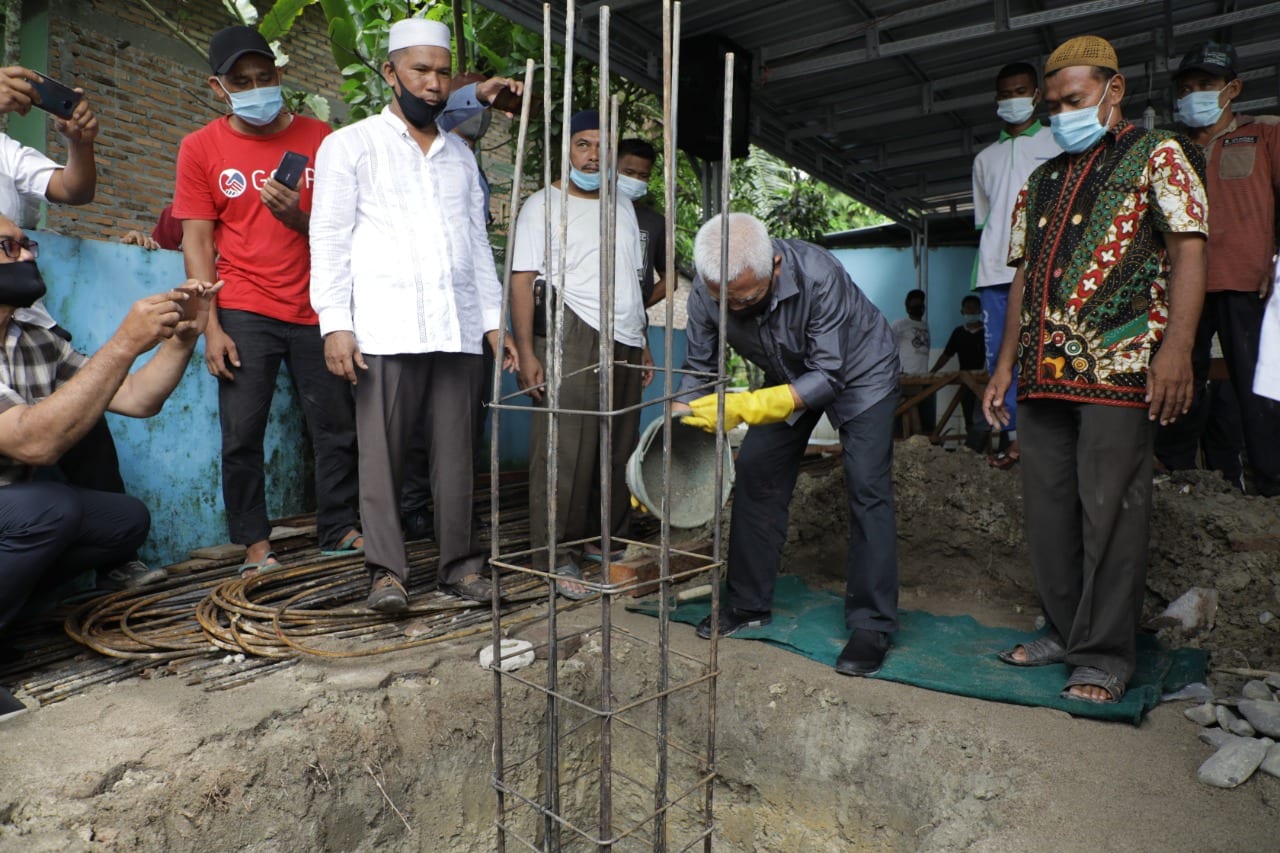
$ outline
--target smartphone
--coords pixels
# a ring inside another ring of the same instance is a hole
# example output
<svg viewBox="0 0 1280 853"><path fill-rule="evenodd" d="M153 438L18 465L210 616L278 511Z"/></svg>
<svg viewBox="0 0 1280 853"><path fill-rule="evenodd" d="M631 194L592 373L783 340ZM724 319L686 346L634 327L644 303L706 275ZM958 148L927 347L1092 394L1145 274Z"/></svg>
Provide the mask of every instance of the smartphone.
<svg viewBox="0 0 1280 853"><path fill-rule="evenodd" d="M275 180L292 190L296 190L298 184L309 161L307 156L288 150L284 155L274 174Z"/></svg>
<svg viewBox="0 0 1280 853"><path fill-rule="evenodd" d="M45 111L59 118L69 119L72 115L76 106L84 96L61 83L41 74L39 82L31 83L38 96L38 102L33 99L33 106Z"/></svg>
<svg viewBox="0 0 1280 853"><path fill-rule="evenodd" d="M521 111L522 100L521 96L514 93L508 88L504 88L495 95L491 104L492 108L500 111L515 114Z"/></svg>

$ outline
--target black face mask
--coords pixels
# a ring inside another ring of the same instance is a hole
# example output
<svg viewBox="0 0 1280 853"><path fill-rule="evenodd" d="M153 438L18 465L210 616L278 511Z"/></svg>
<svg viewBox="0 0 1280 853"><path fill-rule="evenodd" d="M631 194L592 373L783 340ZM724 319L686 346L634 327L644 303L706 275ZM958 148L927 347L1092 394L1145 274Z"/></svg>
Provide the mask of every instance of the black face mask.
<svg viewBox="0 0 1280 853"><path fill-rule="evenodd" d="M34 260L8 263L0 263L0 304L20 308L29 307L46 294L46 287Z"/></svg>
<svg viewBox="0 0 1280 853"><path fill-rule="evenodd" d="M739 309L729 309L729 314L736 318L744 320L759 316L767 312L770 306L772 289L769 290L759 300L752 304Z"/></svg>
<svg viewBox="0 0 1280 853"><path fill-rule="evenodd" d="M417 96L410 93L397 76L397 81L400 86L400 91L395 94L396 100L406 121L419 130L431 126L447 104L447 102L432 104Z"/></svg>

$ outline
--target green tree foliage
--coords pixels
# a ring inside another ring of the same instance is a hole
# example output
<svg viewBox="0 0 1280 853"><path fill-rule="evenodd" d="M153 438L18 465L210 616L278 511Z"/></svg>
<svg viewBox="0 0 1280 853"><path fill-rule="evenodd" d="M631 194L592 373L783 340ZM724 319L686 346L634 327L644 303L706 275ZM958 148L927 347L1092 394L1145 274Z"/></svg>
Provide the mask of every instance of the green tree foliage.
<svg viewBox="0 0 1280 853"><path fill-rule="evenodd" d="M340 91L354 121L379 111L391 97L379 70L386 55L387 34L393 22L409 16L422 16L454 26L453 8L446 0L277 0L259 25L267 38L282 38L305 6L318 1L326 17L331 50L344 78ZM764 220L775 237L813 239L825 233L887 221L885 217L753 145L747 158L735 162L731 169L731 209L751 213ZM534 90L526 95L534 99L526 153L525 186L529 192L544 183L545 156L550 158L552 180L559 179L559 167L564 51L559 45L552 49L553 109L550 150L545 150L542 120L543 36L515 24L492 11L474 8L468 0L453 0L466 3L462 36L471 71L522 79L527 58L534 59L537 69ZM661 150L661 97L616 75L610 81L611 93L618 95L621 135L647 138ZM676 254L683 270L691 271L692 241L704 217L699 171L683 152L678 159L676 205ZM597 106L599 69L585 61L574 60L571 111ZM661 157L654 170L650 199L661 212L665 204ZM247 0L224 0L230 5L253 7Z"/></svg>

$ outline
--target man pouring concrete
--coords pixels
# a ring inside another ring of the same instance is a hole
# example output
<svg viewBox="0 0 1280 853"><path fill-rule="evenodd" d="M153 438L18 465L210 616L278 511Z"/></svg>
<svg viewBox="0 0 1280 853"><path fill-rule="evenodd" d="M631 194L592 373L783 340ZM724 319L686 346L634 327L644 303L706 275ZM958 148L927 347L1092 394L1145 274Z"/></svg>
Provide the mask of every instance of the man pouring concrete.
<svg viewBox="0 0 1280 853"><path fill-rule="evenodd" d="M852 633L836 664L838 673L863 677L878 672L897 628L898 577L892 475L892 431L900 371L897 344L886 320L831 253L801 240L771 240L762 222L747 214L731 212L728 219L728 266L721 282L721 216L703 224L695 240L696 277L688 305L688 352L684 370L715 374L721 297L727 300L726 340L735 351L765 371L765 388L725 396L724 429L751 424L738 456L728 559L728 601L714 627L709 616L696 628L700 637L729 636L744 628L768 625L787 527L790 500L808 438L824 411L839 429L850 513L845 622ZM716 394L701 395L694 389L705 380L685 373L673 411L686 425L716 430Z"/></svg>

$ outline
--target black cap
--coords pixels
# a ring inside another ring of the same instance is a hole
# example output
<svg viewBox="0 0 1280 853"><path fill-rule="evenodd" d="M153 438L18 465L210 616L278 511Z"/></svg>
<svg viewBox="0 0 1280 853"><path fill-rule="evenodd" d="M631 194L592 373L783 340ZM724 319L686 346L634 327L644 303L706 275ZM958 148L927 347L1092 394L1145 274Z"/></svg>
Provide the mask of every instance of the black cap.
<svg viewBox="0 0 1280 853"><path fill-rule="evenodd" d="M1232 45L1209 41L1192 50L1184 56L1174 76L1176 77L1188 71L1202 71L1213 76L1231 80L1237 76L1235 68L1237 61L1236 53Z"/></svg>
<svg viewBox="0 0 1280 853"><path fill-rule="evenodd" d="M211 69L216 76L228 73L237 60L246 54L255 53L263 55L275 62L275 56L265 38L254 28L241 25L235 25L220 30L211 37L209 45L209 58Z"/></svg>

